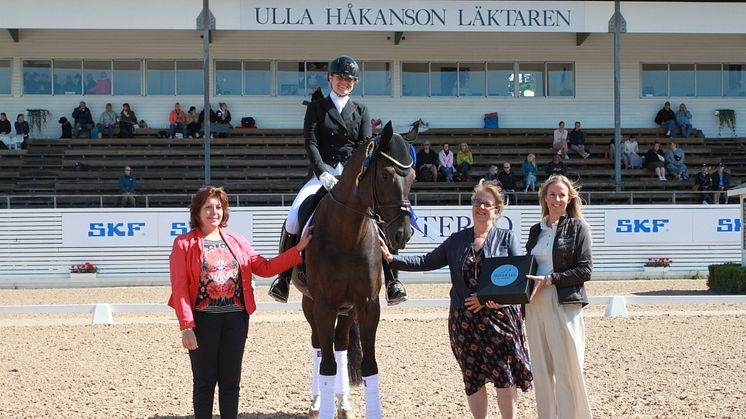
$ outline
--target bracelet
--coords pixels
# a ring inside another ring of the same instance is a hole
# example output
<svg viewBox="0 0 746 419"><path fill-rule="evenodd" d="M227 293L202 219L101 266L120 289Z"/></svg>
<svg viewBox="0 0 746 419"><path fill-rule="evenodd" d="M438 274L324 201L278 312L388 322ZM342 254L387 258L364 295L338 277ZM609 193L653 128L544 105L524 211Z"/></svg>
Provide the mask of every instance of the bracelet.
<svg viewBox="0 0 746 419"><path fill-rule="evenodd" d="M193 331L193 328L189 327L190 328L186 328L182 330L180 331L182 332L189 331Z"/></svg>

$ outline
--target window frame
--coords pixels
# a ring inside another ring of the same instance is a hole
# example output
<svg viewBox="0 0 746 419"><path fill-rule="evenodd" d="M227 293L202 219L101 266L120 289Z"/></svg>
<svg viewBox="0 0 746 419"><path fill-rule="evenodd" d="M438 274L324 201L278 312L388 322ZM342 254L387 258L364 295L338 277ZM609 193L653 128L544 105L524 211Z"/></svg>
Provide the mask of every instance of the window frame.
<svg viewBox="0 0 746 419"><path fill-rule="evenodd" d="M4 61L8 61L8 82L9 86L8 93L0 93L0 97L7 97L13 95L13 82L14 72L13 65L14 61L12 57L0 57L0 62Z"/></svg>

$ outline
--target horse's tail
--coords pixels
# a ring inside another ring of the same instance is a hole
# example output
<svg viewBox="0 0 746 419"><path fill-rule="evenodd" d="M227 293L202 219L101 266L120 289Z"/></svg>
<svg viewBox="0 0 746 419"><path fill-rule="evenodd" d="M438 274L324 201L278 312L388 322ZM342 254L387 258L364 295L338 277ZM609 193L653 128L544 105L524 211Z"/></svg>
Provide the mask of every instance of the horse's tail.
<svg viewBox="0 0 746 419"><path fill-rule="evenodd" d="M362 370L361 366L362 362L362 349L361 345L358 321L354 320L349 330L349 344L347 352L349 381L351 386L359 386L362 382Z"/></svg>

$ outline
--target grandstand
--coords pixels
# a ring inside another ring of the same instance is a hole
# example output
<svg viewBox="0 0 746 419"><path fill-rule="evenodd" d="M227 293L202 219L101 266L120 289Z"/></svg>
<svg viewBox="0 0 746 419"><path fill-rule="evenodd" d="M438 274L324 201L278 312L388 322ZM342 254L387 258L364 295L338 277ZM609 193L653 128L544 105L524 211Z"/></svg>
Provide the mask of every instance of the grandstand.
<svg viewBox="0 0 746 419"><path fill-rule="evenodd" d="M140 130L138 137L133 139L31 139L27 150L0 151L0 205L11 208L56 207L110 207L118 205L118 180L124 165L131 165L137 179L138 207L186 206L190 195L203 183L204 169L203 140L175 140L156 138L158 129ZM308 174L302 131L295 129L233 129L229 139L214 139L211 144L212 183L224 185L240 205L288 205ZM592 204L643 203L697 203L702 201L701 194L691 191L692 180L660 182L645 169L622 170L622 193L615 193L613 161L603 157L614 132L610 129L586 129L587 143L592 154L588 159L572 158L568 162L568 176L581 184L584 199ZM515 175L520 178L520 164L528 153L536 153L541 182L544 164L551 159L552 129L487 129L439 128L420 134L417 146L427 139L436 147L447 142L453 146L466 141L474 152L475 164L472 172L477 180L490 166L507 161L513 164ZM705 138L695 137L674 139L685 149L690 175L696 173L703 162L713 165L723 161L731 171L733 186L746 180L746 138ZM413 189L413 200L418 204L458 204L468 197L474 183L417 182ZM668 141L659 128L629 128L622 131L622 136L637 135L642 153L656 140L664 144ZM534 192L520 195L521 204L535 203L537 198Z"/></svg>

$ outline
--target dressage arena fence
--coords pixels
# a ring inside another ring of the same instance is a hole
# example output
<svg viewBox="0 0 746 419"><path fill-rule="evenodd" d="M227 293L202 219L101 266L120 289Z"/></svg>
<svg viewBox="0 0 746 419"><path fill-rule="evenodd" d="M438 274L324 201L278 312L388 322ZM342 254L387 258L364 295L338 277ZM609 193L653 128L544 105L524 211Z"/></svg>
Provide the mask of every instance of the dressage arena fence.
<svg viewBox="0 0 746 419"><path fill-rule="evenodd" d="M61 305L30 305L0 306L0 314L41 314L64 313L92 313L92 319L91 324L114 324L113 313L122 312L172 312L173 308L163 304L63 304ZM622 296L589 296L589 304L598 305L606 305L604 317L628 317L627 304L638 305L681 305L746 304L746 295L678 296L651 296L626 295ZM414 299L402 303L400 307L413 308L445 308L449 306L451 299ZM301 303L291 301L286 304L274 302L257 302L257 310L301 310ZM386 307L386 302L382 300L381 305Z"/></svg>

